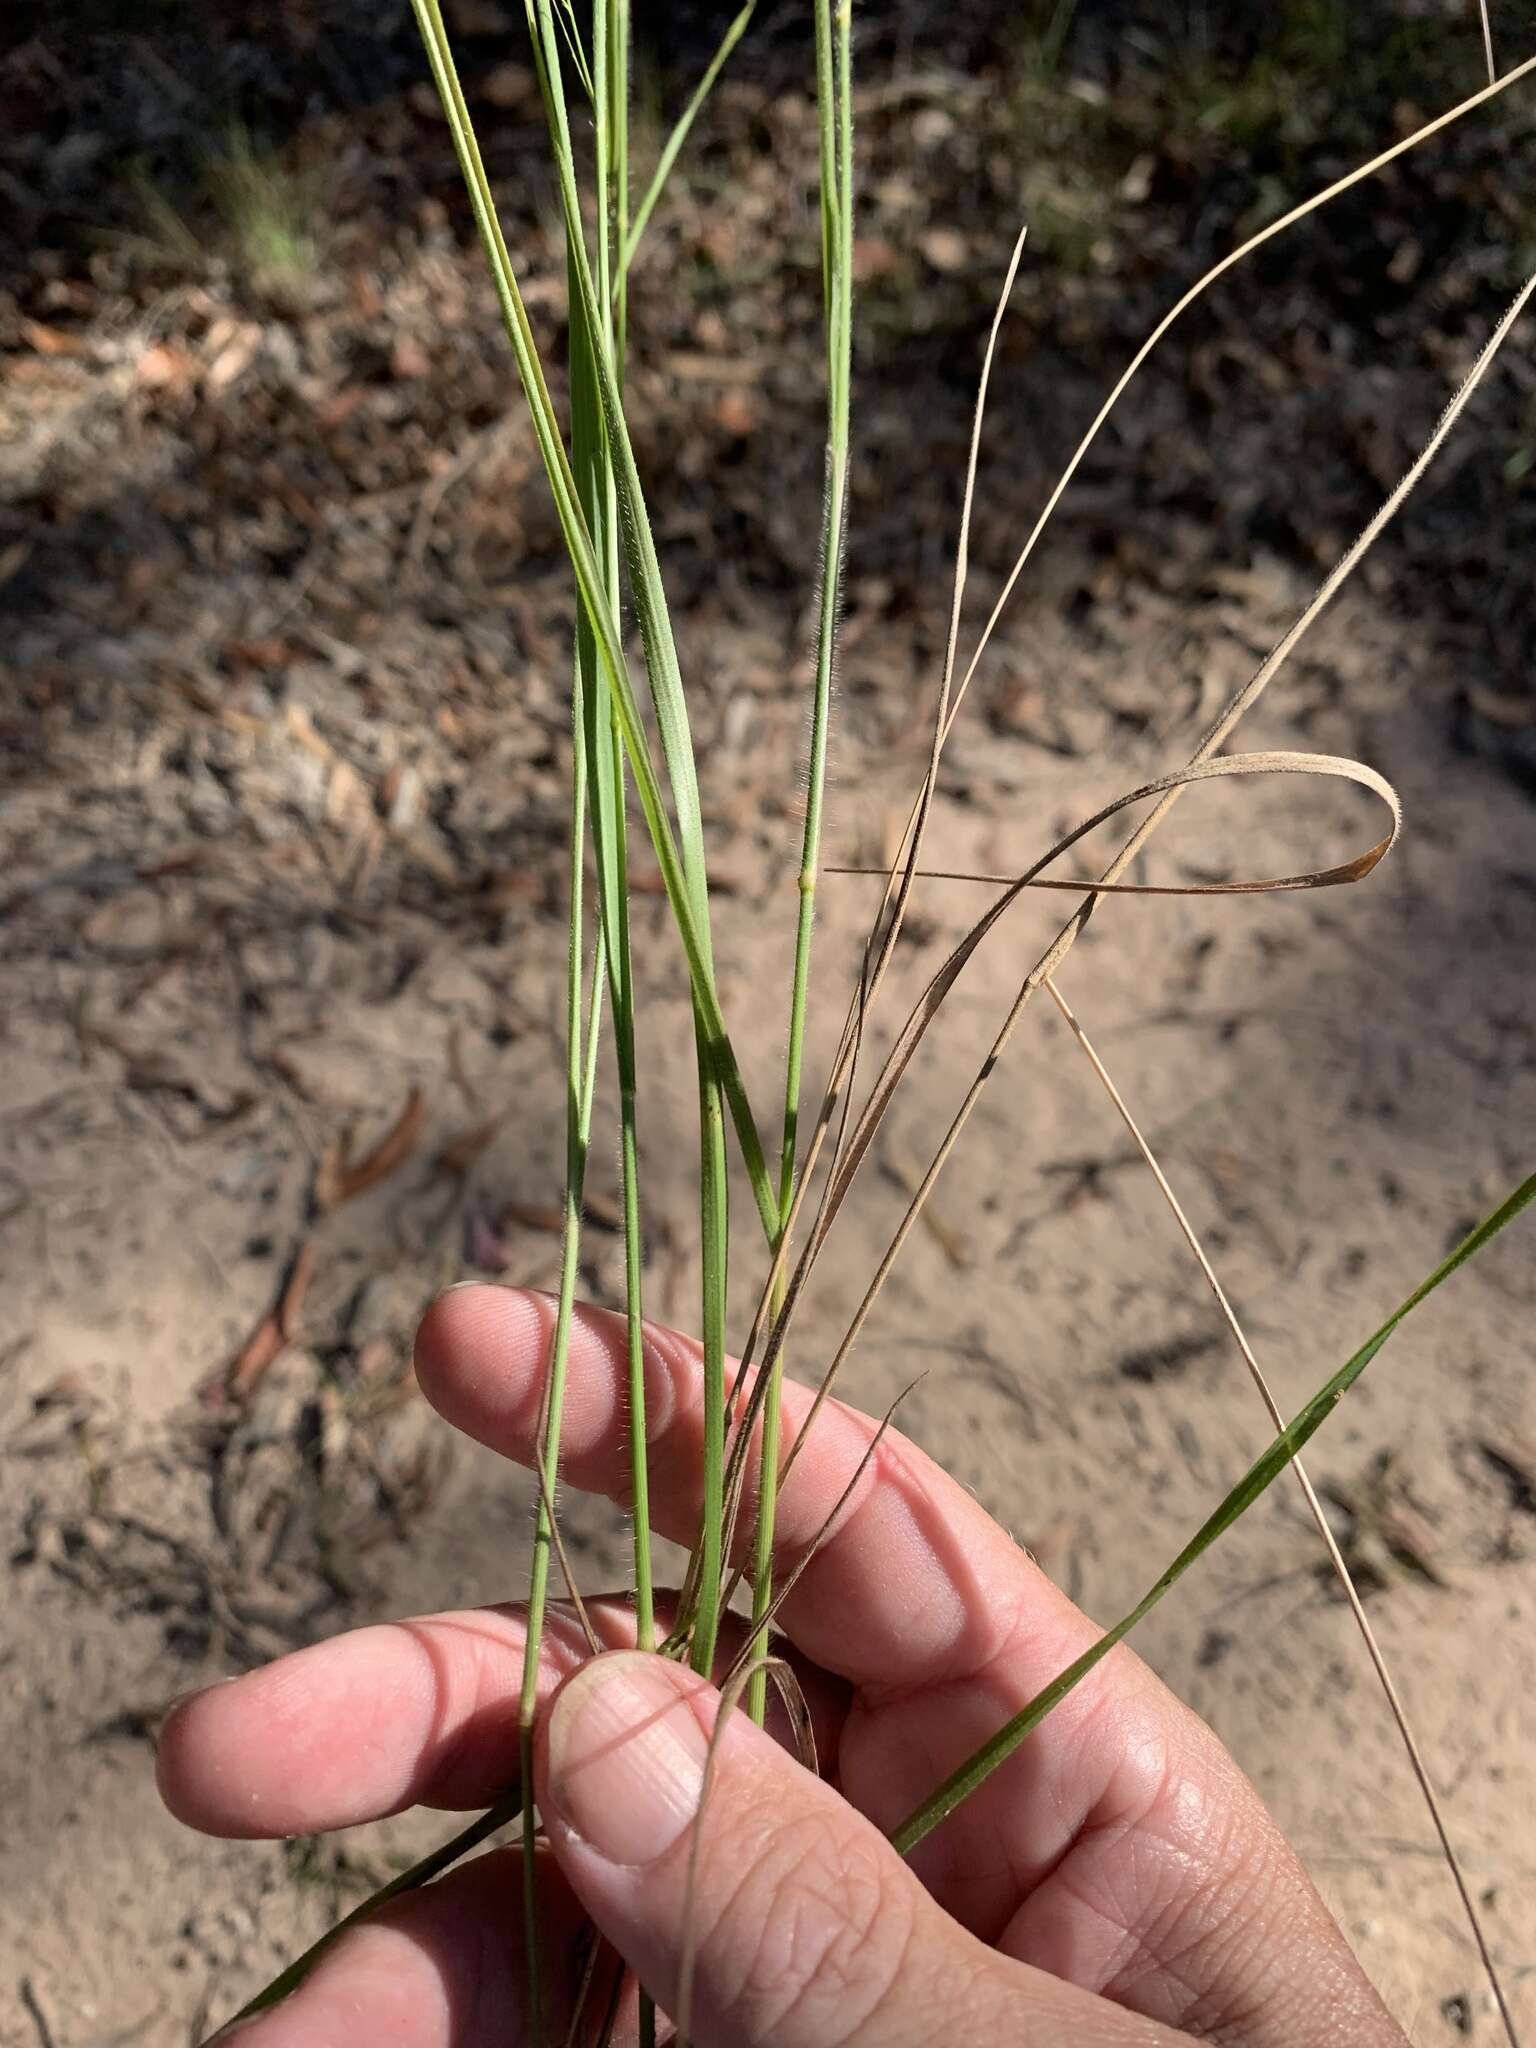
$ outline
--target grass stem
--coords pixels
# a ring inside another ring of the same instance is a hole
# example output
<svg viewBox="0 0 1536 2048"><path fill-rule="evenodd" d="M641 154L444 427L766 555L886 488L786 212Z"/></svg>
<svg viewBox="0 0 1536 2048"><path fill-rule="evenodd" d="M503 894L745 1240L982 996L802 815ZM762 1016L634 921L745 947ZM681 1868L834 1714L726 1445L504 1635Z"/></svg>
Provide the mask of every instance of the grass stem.
<svg viewBox="0 0 1536 2048"><path fill-rule="evenodd" d="M795 1190L800 1099L820 851L830 714L846 529L850 436L852 319L853 146L851 100L851 9L847 0L834 0L816 0L815 33L828 412L826 471L821 539L821 579L810 742L786 1062L779 1183L780 1237L787 1228ZM773 1552L779 1470L783 1349L769 1365L764 1393L752 1575L755 1667L747 1688L747 1713L761 1726L766 1707L768 1637L766 1619L773 1602ZM773 1314L783 1309L783 1264L774 1291Z"/></svg>
<svg viewBox="0 0 1536 2048"><path fill-rule="evenodd" d="M583 732L584 706L580 659L573 669L573 760L570 841L570 901L567 977L567 1081L566 1170L559 1291L544 1387L539 1450L541 1489L536 1511L519 1713L520 1751L523 1783L532 1783L532 1748L551 1553L569 1343L579 1259L583 1201L599 1045L606 949L602 925L597 924L590 998L583 1032L583 896L587 785ZM530 2015L534 2044L543 2042L541 1959L535 1876L536 1813L531 1799L523 1808L523 1884Z"/></svg>

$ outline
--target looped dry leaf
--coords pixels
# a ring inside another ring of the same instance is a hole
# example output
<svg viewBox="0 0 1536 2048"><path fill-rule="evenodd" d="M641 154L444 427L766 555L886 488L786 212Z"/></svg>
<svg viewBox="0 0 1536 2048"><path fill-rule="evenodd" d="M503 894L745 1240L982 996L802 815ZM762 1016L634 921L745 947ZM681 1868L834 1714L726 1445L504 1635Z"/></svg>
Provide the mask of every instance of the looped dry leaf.
<svg viewBox="0 0 1536 2048"><path fill-rule="evenodd" d="M970 959L1021 894L1058 858L1102 824L1145 800L1167 801L1188 786L1202 782L1269 774L1312 774L1351 782L1375 794L1387 807L1392 822L1387 836L1346 862L1279 878L1200 885L1195 894L1265 893L1347 885L1366 877L1394 846L1403 824L1400 800L1392 787L1374 768L1347 758L1284 749L1196 760L1116 798L1055 843L1041 858L1012 882L963 937L929 983L905 1022L844 1144L839 1148L795 1279L802 1280L836 1218L908 1066ZM1025 977L1000 1037L912 1202L821 1385L806 1424L783 1466L786 1476L870 1310L1025 1000L1048 978L1064 948L1057 942ZM770 1332L762 1364L765 1371L781 1345L788 1318L782 1311ZM1092 902L1103 885L1090 882L1068 885ZM785 1309L792 1308L799 1290L792 1282Z"/></svg>

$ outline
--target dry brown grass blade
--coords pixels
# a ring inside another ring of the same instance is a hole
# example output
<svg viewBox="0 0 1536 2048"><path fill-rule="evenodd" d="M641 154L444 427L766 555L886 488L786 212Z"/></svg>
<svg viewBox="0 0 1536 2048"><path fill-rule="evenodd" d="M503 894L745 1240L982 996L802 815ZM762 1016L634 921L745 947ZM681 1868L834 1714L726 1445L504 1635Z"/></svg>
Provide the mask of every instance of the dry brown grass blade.
<svg viewBox="0 0 1536 2048"><path fill-rule="evenodd" d="M1091 877L1055 878L1037 877L1022 885L1029 890L1049 890L1081 896L1191 897L1231 894L1264 894L1318 887L1362 878L1380 857L1379 849L1373 849L1332 873L1326 880L1315 875L1259 881L1212 882L1178 885L1105 882ZM923 869L917 870L917 880L962 882L1002 888L1012 888L1020 878L1009 874L962 870ZM885 869L856 866L829 866L824 872L850 877L883 878Z"/></svg>
<svg viewBox="0 0 1536 2048"><path fill-rule="evenodd" d="M895 941L895 930L881 934L898 867L914 881L939 760L964 694L1023 568L1072 477L1133 376L1177 319L1221 274L1266 242L1536 69L1534 57L1493 85L1431 121L1250 238L1206 273L1161 321L1113 388L1049 498L995 606L952 701L946 667L927 774L866 947L865 960L776 1252L753 1319L730 1403L735 1432L726 1473L726 1505L733 1522L739 1511L747 1441L760 1408L767 1370L780 1354L798 1303L851 1176L844 1175L844 1143L850 1111L851 1079L869 1010ZM1205 734L1190 765L1208 762L1230 734L1420 480L1493 361L1536 284L1534 274L1502 318L1466 379L1450 401L1419 456L1286 634ZM1100 900L1147 842L1182 793L1182 782L1167 788L1025 982L916 1195L859 1311L849 1339L854 1340L1034 990L1068 953ZM773 1296L786 1269L792 1237L840 1099L843 1112L831 1172L827 1175L814 1227L789 1276L781 1305L762 1348L762 1373L744 1408L737 1405L746 1364L756 1357ZM986 384L985 373L976 416L957 568L956 614L967 555L976 458ZM1006 288L993 320L993 343L1006 305ZM850 1347L846 1339L832 1370Z"/></svg>
<svg viewBox="0 0 1536 2048"><path fill-rule="evenodd" d="M1027 234L1026 227L1017 236L995 306L979 377L967 458L946 651L929 760L915 805L891 863L882 903L873 918L855 990L804 1159L799 1166L793 1197L741 1356L743 1370L754 1354L770 1304L788 1265L790 1247L838 1102L842 1100L845 1118L862 1037L863 1022L897 942L913 878L903 870L915 867L937 780L969 568L969 546L982 436L998 338L1020 265ZM796 1288L792 1280L778 1319L786 1330ZM739 1370L730 1405L733 1411L743 1378Z"/></svg>
<svg viewBox="0 0 1536 2048"><path fill-rule="evenodd" d="M1374 173L1536 68L1534 57L1483 92L1461 103L1287 214L1218 263L1166 315L1111 392L1051 495L1010 576L951 703L947 676L941 694L929 767L871 932L859 980L802 1166L787 1220L741 1356L743 1365L756 1356L772 1297L786 1269L792 1239L826 1137L841 1102L842 1122L813 1232L791 1273L763 1354L770 1363L782 1348L807 1277L831 1224L826 1207L843 1151L854 1068L867 1016L896 935L880 936L898 867L917 871L926 808L937 773L937 762L966 689L1014 586L1056 505L1120 396L1158 341L1216 278L1264 242ZM1493 361L1536 284L1534 274L1503 317L1416 460L1289 630L1204 736L1193 758L1198 762L1214 755L1415 487ZM1145 845L1181 792L1172 787L1134 833L1041 961L1041 974L1050 972L1069 952L1102 894L1115 892L1118 877ZM755 1395L739 1425L727 1472L727 1500L740 1499L742 1447L762 1398ZM979 401L961 535L959 570L963 574L973 500L975 449L982 418ZM993 1050L1000 1056L1039 979L1027 983ZM914 1198L910 1219L925 1200L937 1167ZM1006 302L1006 292L994 317L993 340ZM735 1412L740 1375L730 1403ZM971 1095L959 1121L968 1119Z"/></svg>
<svg viewBox="0 0 1536 2048"><path fill-rule="evenodd" d="M589 1651L594 1657L602 1654L604 1646L597 1635L575 1580L573 1568L561 1532L557 1507L541 1460L535 1459L533 1468L537 1474L540 1494L548 1520L551 1539L567 1590L585 1637Z"/></svg>
<svg viewBox="0 0 1536 2048"><path fill-rule="evenodd" d="M581 1968L565 2038L565 2048L578 2048L580 2031L595 1980L596 1970L600 1952L600 1940L594 1924L588 1923L578 1938L582 1944Z"/></svg>
<svg viewBox="0 0 1536 2048"><path fill-rule="evenodd" d="M630 1972L626 1961L605 1944L594 1923L588 1922L581 1938L581 1967L569 2020L564 2037L564 2048L611 2048ZM606 1959L610 1967L610 1983L606 2001L595 2027L583 2029L597 1979L599 1965Z"/></svg>
<svg viewBox="0 0 1536 2048"><path fill-rule="evenodd" d="M1063 496L1116 405L1144 363L1177 321L1219 278L1262 246L1490 100L1536 68L1535 57L1360 165L1249 238L1204 273L1153 329L1111 390L1059 478L1013 566L957 687L953 687L953 637L942 685L929 764L872 928L865 969L856 991L807 1152L803 1181L810 1179L842 1091L850 1087L864 1024L899 929L899 916L876 948L900 872L917 866L940 757L972 679L1024 569ZM968 554L981 409L979 400L958 548L954 619L958 620ZM1427 464L1480 375L1479 369L1467 383L1420 461ZM1261 671L1230 709L1228 732L1270 678ZM983 399L995 338L1022 249L1021 236L994 322L982 390ZM1391 517L1423 472L1417 464L1383 508L1381 524ZM1340 583L1376 534L1370 529L1339 567ZM1490 344L1490 361L1521 304L1519 300ZM1273 655L1271 673L1285 658L1290 648L1283 644ZM1293 631L1297 639L1316 612L1311 607ZM1316 610L1327 603L1337 582L1318 593ZM784 1261L792 1229L785 1230L776 1267ZM902 883L903 907L914 876ZM1147 821L1142 840L1156 827L1157 818ZM1207 752L1221 743L1208 737Z"/></svg>
<svg viewBox="0 0 1536 2048"><path fill-rule="evenodd" d="M1156 796L1162 813L1181 789L1194 782L1261 773L1314 773L1356 781L1382 798L1393 817L1388 836L1348 862L1291 876L1164 888L1125 885L1118 894L1257 894L1346 885L1362 880L1392 848L1401 826L1401 809L1392 787L1366 765L1333 757L1279 750L1242 756L1202 759L1117 798L1060 840L1023 875L1008 880L1003 894L966 934L928 986L900 1033L851 1132L841 1132L811 1233L789 1277L782 1304L762 1349L762 1370L765 1374L778 1357L808 1277L910 1061L968 960L1023 891L1041 883L1041 870L1118 812ZM726 1478L728 1526L734 1529L739 1513L748 1441L761 1407L762 1378L743 1407L736 1403L746 1368L758 1345L767 1298L763 1296L743 1350L742 1363L732 1395L734 1433ZM940 1161L914 1187L907 1221L877 1273L870 1292L833 1364L834 1373L857 1335L932 1186ZM1073 893L1098 894L1115 883L1066 883ZM1028 981L1006 1028L1009 1032L1031 989ZM990 1071L988 1064L977 1082L976 1094ZM1122 854L1109 872L1124 865Z"/></svg>
<svg viewBox="0 0 1536 2048"><path fill-rule="evenodd" d="M1002 894L968 931L931 980L898 1035L831 1178L824 1209L835 1219L898 1083L966 964L1020 895L1040 878L1041 871L1098 827L1129 807L1156 798L1165 798L1197 782L1265 774L1311 774L1348 780L1370 790L1386 804L1393 822L1387 836L1347 862L1284 877L1198 885L1195 894L1270 893L1346 885L1362 880L1394 846L1401 828L1401 807L1392 786L1367 765L1338 757L1276 750L1199 760L1117 797L1059 840L1025 872L1009 881ZM1071 884L1079 892L1094 893L1098 884Z"/></svg>
<svg viewBox="0 0 1536 2048"><path fill-rule="evenodd" d="M934 742L927 771L890 872L886 891L872 927L865 972L855 996L808 1149L805 1177L813 1170L842 1089L850 1085L865 1017L878 992L880 976L899 929L899 916L880 945L878 972L869 967L903 867L916 869L941 753L971 682L1017 583L1058 505L1116 405L1144 363L1178 320L1221 276L1271 240L1473 111L1536 68L1534 57L1478 93L1425 124L1257 232L1207 270L1158 323L1110 391L1051 492L1013 566L957 687L953 687L954 642L953 629L936 716ZM977 412L957 554L957 571L952 622L958 622L966 571L982 407L997 331L1023 247L1021 234L994 321ZM903 906L913 876L902 885ZM791 1232L785 1230L781 1259ZM1385 513L1390 518L1400 498Z"/></svg>
<svg viewBox="0 0 1536 2048"><path fill-rule="evenodd" d="M1292 1459L1292 1469L1358 1629L1389 1708L1440 1845L1511 2048L1519 2048L1513 2018L1477 1907L1455 1850L1416 1735L1347 1564L1299 1454ZM1052 979L1045 984L1151 1173L1219 1308L1277 1433L1284 1429L1286 1421L1214 1268L1150 1146L1081 1023Z"/></svg>
<svg viewBox="0 0 1536 2048"><path fill-rule="evenodd" d="M1492 31L1490 0L1479 0L1479 11L1486 66L1490 85L1497 83L1498 75Z"/></svg>
<svg viewBox="0 0 1536 2048"><path fill-rule="evenodd" d="M943 749L950 723L949 713L969 569L970 542L982 437L998 338L1017 276L1028 232L1026 225L1017 235L994 310L978 381L959 524L946 647L929 757L913 810L889 866L884 899L872 922L858 989L845 1028L851 1069L846 1078L850 1086L864 1016L876 995L898 938L915 877L915 867L934 797Z"/></svg>
<svg viewBox="0 0 1536 2048"><path fill-rule="evenodd" d="M1207 759L1221 747L1267 687L1292 652L1420 482L1498 354L1536 287L1534 271L1495 327L1473 365L1443 411L1418 456L1273 649L1206 732L1194 754L1195 761ZM1175 789L1162 799L1129 840L1101 881L1114 882L1158 827L1180 793ZM1063 958L1092 908L1091 903L1057 938Z"/></svg>
<svg viewBox="0 0 1536 2048"><path fill-rule="evenodd" d="M1350 780L1372 791L1387 805L1392 821L1388 835L1349 861L1295 875L1165 888L1125 884L1117 893L1219 895L1277 893L1353 884L1365 878L1394 845L1402 824L1399 800L1389 784L1367 765L1329 756L1279 750L1247 755L1199 759L1115 799L1060 840L1024 874L1007 881L1002 895L974 924L931 981L901 1031L850 1133L841 1133L810 1235L791 1273L782 1305L762 1351L762 1373L770 1369L780 1352L804 1286L910 1062L970 958L1024 890L1041 884L1041 871L1118 812L1156 797L1163 812L1180 791L1195 782L1258 774L1310 773ZM807 1428L861 1329L943 1164L942 1157L914 1185L907 1217L881 1264L819 1391ZM735 1407L741 1374L732 1395L735 1428L726 1480L727 1525L734 1530L739 1515L748 1441L761 1406L761 1378L743 1408ZM743 1351L742 1374L759 1338L762 1303ZM1074 893L1094 895L1118 885L1089 882L1066 883ZM1004 1029L1009 1034L1033 988L1028 978ZM962 1123L992 1068L988 1059L961 1114ZM786 1459L786 1473L798 1452L798 1441Z"/></svg>
<svg viewBox="0 0 1536 2048"><path fill-rule="evenodd" d="M433 1174L446 1179L464 1179L499 1134L511 1114L510 1110L504 1109L459 1132L441 1147L433 1162Z"/></svg>
<svg viewBox="0 0 1536 2048"><path fill-rule="evenodd" d="M314 1269L315 1255L312 1241L306 1240L300 1246L286 1280L278 1303L277 1316L278 1327L285 1342L293 1342L301 1325L303 1307Z"/></svg>

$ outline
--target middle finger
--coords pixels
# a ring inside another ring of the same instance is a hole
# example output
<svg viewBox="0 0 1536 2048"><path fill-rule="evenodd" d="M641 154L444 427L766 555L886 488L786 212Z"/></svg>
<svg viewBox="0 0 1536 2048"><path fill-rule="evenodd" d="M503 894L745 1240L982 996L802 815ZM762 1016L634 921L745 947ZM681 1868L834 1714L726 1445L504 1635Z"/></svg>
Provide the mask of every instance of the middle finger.
<svg viewBox="0 0 1536 2048"><path fill-rule="evenodd" d="M458 1811L488 1806L518 1784L520 1771L518 1714L527 1620L522 1607L500 1606L368 1626L292 1654L179 1702L161 1728L156 1759L161 1795L175 1816L204 1832L232 1838L263 1839L321 1832L391 1815L418 1803ZM591 1652L575 1613L561 1602L546 1610L539 1678L540 1705ZM797 1666L821 1754L833 1755L847 1696L839 1682ZM626 1598L615 1596L585 1603L595 1633L605 1649L634 1647L634 1613ZM734 1618L722 1634L722 1659L734 1657L745 1628Z"/></svg>

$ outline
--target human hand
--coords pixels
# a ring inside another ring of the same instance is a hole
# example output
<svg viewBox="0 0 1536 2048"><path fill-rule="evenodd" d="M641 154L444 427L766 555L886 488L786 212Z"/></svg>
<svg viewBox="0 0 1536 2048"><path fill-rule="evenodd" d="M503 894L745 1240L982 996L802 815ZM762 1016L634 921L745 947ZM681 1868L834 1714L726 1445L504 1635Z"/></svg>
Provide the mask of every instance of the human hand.
<svg viewBox="0 0 1536 2048"><path fill-rule="evenodd" d="M813 1718L823 1778L807 1773L781 1744L734 1713L717 1747L697 1858L691 2036L698 2048L896 2048L919 2043L1148 2048L1191 2038L1260 2048L1404 2048L1396 2028L1258 1797L1211 1732L1122 1646L904 1864L882 1837L1100 1633L956 1482L891 1430L778 1617ZM418 1805L486 1807L517 1782L523 1619L512 1606L367 1627L190 1698L167 1718L158 1750L162 1797L186 1823L225 1837L275 1837L341 1828ZM547 2040L564 2041L588 1915L666 2011L678 2003L690 1829L719 1694L678 1664L632 1652L593 1660L570 1614L552 1609L545 1631L535 1794L548 1839L540 1864ZM497 1850L392 1905L335 1943L290 2000L239 2029L241 2048L498 2048L527 2039L518 1850ZM448 1421L525 1465L531 1463L554 1306L545 1296L476 1286L449 1292L428 1311L416 1344L421 1387ZM573 1326L561 1472L569 1485L622 1499L628 1479L623 1319L586 1309ZM691 1341L653 1329L645 1360L653 1519L661 1533L688 1542L697 1524L702 1425L699 1356ZM875 1424L829 1402L785 1485L776 1522L781 1569L809 1546L867 1451ZM588 1603L599 1636L617 1651L634 1641L625 1601ZM786 1437L804 1421L811 1394L785 1382Z"/></svg>

